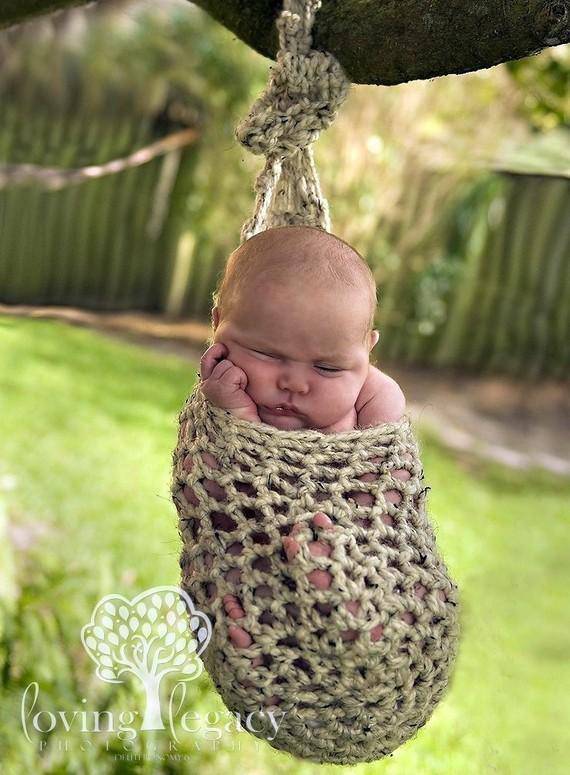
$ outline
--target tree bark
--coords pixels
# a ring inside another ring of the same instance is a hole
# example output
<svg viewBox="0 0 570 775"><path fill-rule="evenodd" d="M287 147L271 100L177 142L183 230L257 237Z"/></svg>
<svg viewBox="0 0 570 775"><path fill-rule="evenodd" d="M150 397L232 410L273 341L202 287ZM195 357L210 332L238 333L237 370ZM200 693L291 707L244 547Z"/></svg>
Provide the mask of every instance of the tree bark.
<svg viewBox="0 0 570 775"><path fill-rule="evenodd" d="M570 42L570 0L324 0L314 24L314 47L334 54L353 83L392 85L413 80L474 71L537 53L546 47ZM278 39L273 22L282 6L282 0L195 0L195 4L201 7L259 53L274 58ZM59 9L85 4L85 0L9 0L0 4L0 27L20 22L33 16Z"/></svg>

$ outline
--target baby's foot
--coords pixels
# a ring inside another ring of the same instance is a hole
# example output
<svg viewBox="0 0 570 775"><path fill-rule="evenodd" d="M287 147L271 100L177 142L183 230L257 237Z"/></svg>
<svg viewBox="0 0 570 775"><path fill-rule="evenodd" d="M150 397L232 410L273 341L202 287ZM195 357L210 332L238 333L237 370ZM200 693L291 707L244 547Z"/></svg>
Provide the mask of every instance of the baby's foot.
<svg viewBox="0 0 570 775"><path fill-rule="evenodd" d="M230 639L236 648L249 648L253 643L253 638L240 624L231 624L228 629ZM290 535L283 537L282 542L288 561L292 562L302 547L295 537L304 527L298 524L293 526ZM238 598L234 595L227 595L223 597L224 608L228 616L236 622L245 617L245 612ZM315 569L306 575L313 585L320 589L327 589L332 582L332 576L327 570ZM310 553L314 556L330 556L331 548L327 541L320 540L309 542ZM312 526L327 530L336 529L330 518L321 512L314 515ZM355 641L362 628L357 629L351 628L338 633L344 641ZM384 629L382 624L376 624L370 630L370 640L376 642L382 638ZM355 600L345 602L346 609L357 618L360 610L360 602ZM415 617L412 611L405 611L400 614L402 620L408 625L415 624ZM419 582L414 588L415 595L421 600L429 590ZM282 700L275 694L264 700L265 706L280 705ZM265 655L258 655L251 660L251 666L255 668L265 664ZM332 611L332 605L321 604L320 612L326 615ZM447 599L443 590L438 590L437 595L444 603ZM244 685L254 687L253 681L245 678ZM263 595L271 596L271 590L267 585Z"/></svg>
<svg viewBox="0 0 570 775"><path fill-rule="evenodd" d="M282 544L288 561L291 562L302 547L294 537L305 528L303 524L298 523L293 526L289 535L282 538ZM241 648L250 646L253 641L249 633L240 626L230 625L228 629L230 638L236 647ZM328 589L332 581L332 576L328 571L321 569L315 569L307 574L310 583L318 589ZM245 613L238 598L229 594L223 597L224 608L229 617L236 620L243 618ZM329 544L321 540L309 542L309 550L312 556L330 556L331 548ZM334 529L334 525L328 516L321 512L317 512L313 518L312 523L315 528L327 529ZM255 590L258 595L271 597L271 588L265 584ZM263 663L263 657L255 657L252 662L252 666L257 666Z"/></svg>

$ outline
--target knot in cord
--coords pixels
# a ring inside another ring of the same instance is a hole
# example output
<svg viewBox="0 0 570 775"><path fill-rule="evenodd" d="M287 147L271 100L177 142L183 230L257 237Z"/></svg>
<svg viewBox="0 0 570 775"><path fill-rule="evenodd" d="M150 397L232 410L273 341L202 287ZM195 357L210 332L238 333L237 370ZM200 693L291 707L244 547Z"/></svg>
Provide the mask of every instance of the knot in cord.
<svg viewBox="0 0 570 775"><path fill-rule="evenodd" d="M321 193L310 147L321 131L330 125L347 96L350 84L338 62L332 54L311 49L311 30L315 15L321 4L321 0L284 0L284 7L276 23L279 33L279 49L267 88L253 105L248 116L236 129L237 140L254 154L265 154L266 164L255 184L257 196L255 214L242 228L242 241L265 229L281 225L304 224L330 229L327 203Z"/></svg>

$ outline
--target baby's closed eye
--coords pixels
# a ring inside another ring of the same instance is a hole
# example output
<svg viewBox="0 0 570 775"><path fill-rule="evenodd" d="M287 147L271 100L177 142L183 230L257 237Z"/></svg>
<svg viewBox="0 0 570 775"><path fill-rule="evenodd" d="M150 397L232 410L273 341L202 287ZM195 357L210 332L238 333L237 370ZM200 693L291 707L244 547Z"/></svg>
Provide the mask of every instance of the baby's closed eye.
<svg viewBox="0 0 570 775"><path fill-rule="evenodd" d="M346 370L341 368L328 366L324 365L314 364L314 367L321 372L329 373L330 374L341 373ZM252 349L251 351L257 354L273 360L280 360L280 356L276 354L269 353L255 350Z"/></svg>

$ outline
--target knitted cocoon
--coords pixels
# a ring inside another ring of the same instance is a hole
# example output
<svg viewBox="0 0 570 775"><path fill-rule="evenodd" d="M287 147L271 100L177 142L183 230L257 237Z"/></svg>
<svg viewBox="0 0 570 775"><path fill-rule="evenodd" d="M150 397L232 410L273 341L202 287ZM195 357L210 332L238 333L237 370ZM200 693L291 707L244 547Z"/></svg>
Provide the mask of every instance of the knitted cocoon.
<svg viewBox="0 0 570 775"><path fill-rule="evenodd" d="M180 559L182 587L212 622L213 636L201 658L226 707L242 716L263 709L282 719L276 732L264 715L253 733L278 749L312 761L345 764L376 760L392 752L424 725L448 685L458 644L458 593L437 550L435 534L426 514L426 489L416 443L407 416L397 423L333 434L310 430L283 431L268 425L242 421L208 402L197 384L180 413L178 442L173 455L172 496L177 508L183 548ZM237 624L248 632L254 641L248 648L237 648L230 639L228 627ZM229 594L237 596L246 615L236 622L226 614L222 599ZM319 590L306 575L317 568L331 573L330 587ZM281 541L294 527L300 550L289 560ZM312 520L319 511L331 518L333 527L315 527ZM308 548L313 541L327 545L331 550L314 555ZM357 492L370 493L373 505L357 505ZM204 487L205 479L218 484L215 497ZM411 474L407 480L392 475L402 468ZM354 638L342 637L349 630Z"/></svg>

